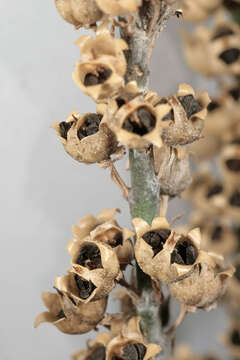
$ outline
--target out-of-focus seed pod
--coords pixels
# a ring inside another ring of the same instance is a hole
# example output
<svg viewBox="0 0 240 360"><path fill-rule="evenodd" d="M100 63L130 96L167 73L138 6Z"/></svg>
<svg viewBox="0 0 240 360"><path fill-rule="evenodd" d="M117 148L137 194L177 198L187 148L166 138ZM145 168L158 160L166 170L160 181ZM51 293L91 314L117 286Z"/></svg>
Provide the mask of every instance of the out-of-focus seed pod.
<svg viewBox="0 0 240 360"><path fill-rule="evenodd" d="M227 200L225 195L224 188L220 181L218 179L214 179L210 174L204 171L205 172L196 173L194 177L191 185L184 194L185 197L191 201L198 207L203 210L206 214L211 215L215 215L222 214L226 211Z"/></svg>
<svg viewBox="0 0 240 360"><path fill-rule="evenodd" d="M67 292L69 287L74 289L74 293L72 296L77 298L77 300L87 303L90 301L95 301L108 295L115 285L115 281L120 280L122 275L118 258L112 247L99 241L94 241L89 237L82 239L72 239L68 246L68 251L72 257L71 261L73 269L73 273L67 275L62 277L56 278L56 286L59 290Z"/></svg>
<svg viewBox="0 0 240 360"><path fill-rule="evenodd" d="M181 7L183 11L183 19L188 22L196 23L201 22L205 20L221 6L222 0L213 0L210 2L207 0L194 0L196 1L188 0L182 0L181 5Z"/></svg>
<svg viewBox="0 0 240 360"><path fill-rule="evenodd" d="M175 348L173 354L173 355L171 358L171 360L204 360L201 358L202 357L195 354L194 355L192 351L187 345L183 344L178 344Z"/></svg>
<svg viewBox="0 0 240 360"><path fill-rule="evenodd" d="M160 281L169 282L177 277L176 269L171 267L171 253L174 249L175 243L173 234L166 219L161 217L158 217L153 219L151 226L141 218L136 218L132 220L137 236L135 247L135 257L142 271L149 275L156 282Z"/></svg>
<svg viewBox="0 0 240 360"><path fill-rule="evenodd" d="M77 28L82 26L87 27L93 25L98 21L102 19L103 15L102 11L100 9L97 5L95 0L55 0L55 4L58 12L63 19L69 23L75 25Z"/></svg>
<svg viewBox="0 0 240 360"><path fill-rule="evenodd" d="M235 75L239 74L240 68L240 29L237 24L229 21L220 13L216 18L214 27L210 29L203 27L198 27L193 34L184 33L184 37L185 57L190 67L194 70L201 73L206 76L231 75Z"/></svg>
<svg viewBox="0 0 240 360"><path fill-rule="evenodd" d="M192 179L189 156L187 152L183 152L178 148L170 147L166 146L162 146L161 148L154 147L154 161L155 171L157 175L159 181L161 185L160 188L160 195L167 195L171 197L179 196L184 190L190 186Z"/></svg>
<svg viewBox="0 0 240 360"><path fill-rule="evenodd" d="M192 266L191 270L183 276L181 276L176 280L168 284L168 288L171 295L177 300L191 309L191 311L195 311L196 308L200 308L208 311L215 308L217 302L225 292L227 280L234 274L234 268L232 267L225 268L220 265L220 256L219 259L219 263L212 266L208 263L210 258L213 262L215 257L217 261L217 255L211 254L211 258L206 252L201 261Z"/></svg>
<svg viewBox="0 0 240 360"><path fill-rule="evenodd" d="M109 98L113 98L118 96L124 86L124 77L126 70L126 61L123 50L127 50L127 44L121 39L115 39L109 32L105 23L104 25L99 26L96 34L96 38L92 38L89 36L84 36L77 40L76 44L78 45L81 51L81 61L76 64L76 68L73 74L73 79L82 90L96 102L107 102Z"/></svg>
<svg viewBox="0 0 240 360"><path fill-rule="evenodd" d="M167 105L168 112L160 119L164 122L165 121L169 123L167 127L163 130L162 137L164 143L169 146L185 145L193 142L201 138L204 126L204 121L207 115L207 107L210 101L207 93L203 92L196 96L192 87L186 84L180 84L176 95L170 96L161 100L160 103Z"/></svg>
<svg viewBox="0 0 240 360"><path fill-rule="evenodd" d="M128 322L122 329L119 335L115 337L111 340L107 346L106 359L107 360L127 359L128 360L145 360L152 359L156 355L161 352L162 348L155 344L148 344L146 339L144 335L140 329L140 318L136 317L132 317Z"/></svg>
<svg viewBox="0 0 240 360"><path fill-rule="evenodd" d="M141 0L96 0L98 7L106 14L112 15L114 16L118 16L130 13L131 12L136 12L140 6L141 6L142 2Z"/></svg>
<svg viewBox="0 0 240 360"><path fill-rule="evenodd" d="M229 189L227 194L226 195L225 193L227 202L226 207L224 213L224 215L230 219L235 219L233 220L239 221L240 219L240 191L239 186L235 186L237 187L232 187L232 189Z"/></svg>
<svg viewBox="0 0 240 360"><path fill-rule="evenodd" d="M49 311L40 314L36 319L34 325L36 328L40 324L44 322L48 322L53 324L61 331L68 334L82 334L93 330L96 326L102 319L104 315L107 303L107 298L103 299L96 302L92 302L88 304L78 303L72 298L70 292L69 294L58 291L58 294L47 292L43 292L42 299L45 305Z"/></svg>
<svg viewBox="0 0 240 360"><path fill-rule="evenodd" d="M57 132L58 136L62 143L67 153L73 158L79 162L88 163L86 164L97 163L110 159L110 156L116 152L118 148L116 137L108 127L102 120L103 116L102 114L89 113L81 115L76 112L72 112L68 117L66 121L54 123L52 126Z"/></svg>
<svg viewBox="0 0 240 360"><path fill-rule="evenodd" d="M164 125L161 119L166 109L165 105L159 105L155 106L155 102L156 98L154 92L144 97L141 95L136 96L129 100L122 98L117 99L117 101L110 101L108 108L106 111L106 121L111 130L114 132L119 142L125 146L132 148L147 148L151 143L158 147L162 146L161 132Z"/></svg>
<svg viewBox="0 0 240 360"><path fill-rule="evenodd" d="M231 188L236 188L240 186L240 137L239 139L239 143L235 143L235 142L228 144L225 145L221 152L220 157L220 164L222 172L223 177L224 185L226 189L231 190Z"/></svg>
<svg viewBox="0 0 240 360"><path fill-rule="evenodd" d="M231 226L229 221L226 221L222 219L211 217L207 217L199 212L196 212L191 218L190 222L192 227L199 227L201 232L202 239L201 243L201 247L203 250L219 254L226 256L230 255L237 250L239 241L238 237L239 237L235 229Z"/></svg>
<svg viewBox="0 0 240 360"><path fill-rule="evenodd" d="M225 346L227 346L228 349L231 355L231 357L238 359L240 356L240 323L238 320L234 320L231 325L228 331L223 337L223 342Z"/></svg>
<svg viewBox="0 0 240 360"><path fill-rule="evenodd" d="M225 296L225 304L229 309L231 311L238 311L240 307L240 257L239 255L234 263L235 268L235 272L233 276L230 280L228 286L228 290Z"/></svg>

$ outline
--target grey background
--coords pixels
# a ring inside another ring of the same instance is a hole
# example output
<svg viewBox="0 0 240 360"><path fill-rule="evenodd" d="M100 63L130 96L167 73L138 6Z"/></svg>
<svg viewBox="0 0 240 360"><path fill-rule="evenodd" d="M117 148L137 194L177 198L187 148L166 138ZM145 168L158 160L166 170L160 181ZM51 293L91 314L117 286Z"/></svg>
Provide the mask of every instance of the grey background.
<svg viewBox="0 0 240 360"><path fill-rule="evenodd" d="M129 217L128 208L115 185L111 183L108 172L97 167L78 164L65 153L50 126L53 122L61 120L74 109L78 109L82 113L95 110L93 102L82 94L71 78L74 64L79 58L79 51L74 42L83 32L73 30L71 26L61 20L57 14L52 0L31 1L27 0L0 0L0 94L1 128L0 154L1 158L1 224L0 228L1 240L1 274L0 360L39 359L69 359L72 352L80 348L92 334L83 336L70 336L61 334L52 326L45 324L34 330L33 323L35 316L44 309L40 296L42 290L51 290L55 276L64 274L69 265L69 257L65 249L68 240L71 236L71 225L84 215L90 213L96 214L103 208L120 207L123 213L118 218L122 225L129 225ZM205 82L192 74L183 62L179 35L180 21L173 19L162 34L155 50L152 62L152 88L159 91L160 95L166 95L175 90L179 82L189 82L196 87L202 86ZM201 313L189 317L178 331L178 338L182 341L191 341L195 349L201 351L210 344L213 349L218 347L214 332L220 333L224 322L219 310L208 313ZM169 218L184 211L184 204L178 200L170 204ZM118 166L123 171L126 159ZM111 305L111 310L117 305Z"/></svg>

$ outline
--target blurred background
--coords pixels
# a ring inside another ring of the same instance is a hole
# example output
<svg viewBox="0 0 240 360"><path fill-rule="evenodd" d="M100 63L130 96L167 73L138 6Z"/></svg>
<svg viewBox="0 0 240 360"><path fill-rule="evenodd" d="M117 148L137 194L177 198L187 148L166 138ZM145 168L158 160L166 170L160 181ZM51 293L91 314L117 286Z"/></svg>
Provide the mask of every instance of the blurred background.
<svg viewBox="0 0 240 360"><path fill-rule="evenodd" d="M122 212L118 219L121 225L130 226L128 207L117 187L111 181L107 170L100 169L95 165L88 166L77 163L66 154L50 126L54 121L63 121L72 110L76 109L81 113L94 111L95 107L94 103L82 93L72 80L71 76L75 63L79 58L79 50L73 42L85 32L75 30L61 19L55 10L54 1L0 0L0 12L1 16L0 29L0 101L2 134L0 144L1 168L0 202L2 223L0 227L1 241L1 283L0 360L18 360L69 359L72 353L85 345L85 340L95 335L91 333L81 337L61 334L54 326L43 324L36 330L32 328L35 316L44 309L41 299L41 291L51 291L55 276L63 275L69 266L69 256L64 248L71 236L71 226L81 217L89 213L97 214L103 208L121 208ZM180 31L182 24L178 18L171 20L157 43L151 65L152 73L151 87L162 95L167 95L176 91L179 82L188 82L195 88L207 88L211 92L213 85L194 74L185 65L182 53ZM179 328L177 339L182 342L191 342L193 349L202 352L209 347L213 350L220 349L217 340L223 329L225 320L220 309L208 313L200 312L188 316L183 325ZM186 203L175 199L170 205L168 215L169 220L179 213L186 212ZM123 174L126 159L117 166ZM108 312L115 310L118 304L111 303ZM125 179L128 180L128 174L124 174Z"/></svg>

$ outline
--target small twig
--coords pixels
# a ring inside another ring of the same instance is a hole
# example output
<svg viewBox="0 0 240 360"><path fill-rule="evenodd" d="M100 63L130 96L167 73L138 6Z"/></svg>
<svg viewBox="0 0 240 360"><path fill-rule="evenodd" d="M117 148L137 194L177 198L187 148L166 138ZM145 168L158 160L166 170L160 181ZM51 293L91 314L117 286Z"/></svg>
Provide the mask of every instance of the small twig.
<svg viewBox="0 0 240 360"><path fill-rule="evenodd" d="M112 181L116 183L117 185L121 190L124 198L127 199L128 199L128 197L130 189L125 183L121 177L117 170L113 164L111 164L110 167L110 174Z"/></svg>
<svg viewBox="0 0 240 360"><path fill-rule="evenodd" d="M176 221L180 219L184 216L185 216L185 213L181 213L183 214L180 214L174 217L171 221L169 225L171 228L172 226Z"/></svg>
<svg viewBox="0 0 240 360"><path fill-rule="evenodd" d="M188 312L187 308L182 303L181 308L181 309L179 314L175 322L166 333L167 336L174 336L175 334L176 329L178 328L183 321Z"/></svg>
<svg viewBox="0 0 240 360"><path fill-rule="evenodd" d="M154 292L154 296L157 304L158 303L160 306L164 301L164 296L162 291L161 284L156 283L153 279L152 282L152 287Z"/></svg>
<svg viewBox="0 0 240 360"><path fill-rule="evenodd" d="M168 195L162 195L160 198L160 217L166 217L167 210L168 206L168 199L169 199Z"/></svg>
<svg viewBox="0 0 240 360"><path fill-rule="evenodd" d="M132 299L133 303L138 303L136 302L140 301L140 297L138 293L136 288L128 283L125 279L120 279L118 282L118 284L124 287L125 288L126 288L128 294L131 299Z"/></svg>

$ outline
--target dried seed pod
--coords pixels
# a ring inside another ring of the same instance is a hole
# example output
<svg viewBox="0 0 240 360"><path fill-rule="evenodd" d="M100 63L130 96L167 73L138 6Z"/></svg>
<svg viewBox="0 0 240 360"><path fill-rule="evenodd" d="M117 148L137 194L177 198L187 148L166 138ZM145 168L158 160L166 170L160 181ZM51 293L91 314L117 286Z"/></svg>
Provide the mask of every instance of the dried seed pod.
<svg viewBox="0 0 240 360"><path fill-rule="evenodd" d="M221 183L218 179L214 179L210 174L205 172L196 173L193 179L191 186L186 191L184 195L188 199L194 203L198 207L203 210L206 214L210 215L214 215L223 214L226 209L227 201L226 196L223 185Z"/></svg>
<svg viewBox="0 0 240 360"><path fill-rule="evenodd" d="M116 360L120 359L133 360L145 360L152 359L156 355L161 352L162 348L155 344L148 344L145 338L140 329L140 318L136 317L132 317L128 322L122 329L119 335L113 338L109 343L107 347L106 360Z"/></svg>
<svg viewBox="0 0 240 360"><path fill-rule="evenodd" d="M239 310L240 304L240 258L239 255L234 263L235 268L235 272L233 276L230 280L228 286L228 290L225 296L226 304L229 308L230 306L230 311L231 311Z"/></svg>
<svg viewBox="0 0 240 360"><path fill-rule="evenodd" d="M117 212L119 212L119 209L108 209L100 212L97 218L91 215L87 216L79 220L78 225L73 225L73 231L75 239L71 239L67 247L70 252L76 241L77 240L83 240L86 236L90 235L92 241L99 241L103 243L107 244L112 247L118 258L120 265L124 268L128 264L130 264L134 256L134 253L131 239L135 234L130 230L126 228L121 228L118 224L114 217Z"/></svg>
<svg viewBox="0 0 240 360"><path fill-rule="evenodd" d="M132 220L137 236L135 247L135 257L142 271L149 275L156 282L160 281L169 282L177 277L177 273L175 268L171 267L171 252L173 251L175 244L173 234L166 219L161 217L158 217L153 219L151 226L141 218L136 218Z"/></svg>
<svg viewBox="0 0 240 360"><path fill-rule="evenodd" d="M115 153L118 150L116 137L108 127L102 120L103 116L102 114L88 113L80 116L77 112L74 112L70 115L69 115L66 121L54 123L52 126L56 131L67 153L73 158L79 162L83 162L89 164L103 161L109 159L111 155Z"/></svg>
<svg viewBox="0 0 240 360"><path fill-rule="evenodd" d="M212 266L206 262L210 259L210 256L205 253L200 262L195 263L189 272L168 284L168 287L170 294L183 304L190 307L193 312L197 307L208 311L212 309L216 306L216 303L224 293L226 289L226 282L234 274L234 268L232 267L225 268L219 264L215 264L215 266ZM214 257L211 253L211 260L213 261ZM214 259L218 259L216 255Z"/></svg>
<svg viewBox="0 0 240 360"><path fill-rule="evenodd" d="M220 164L222 171L223 178L224 184L226 189L231 190L232 187L239 187L240 183L240 143L229 143L231 144L226 144L222 150L220 156Z"/></svg>
<svg viewBox="0 0 240 360"><path fill-rule="evenodd" d="M126 70L126 61L123 50L127 50L127 44L121 39L116 39L112 36L110 34L106 27L106 24L99 27L95 39L88 36L81 37L77 42L77 44L80 48L82 56L81 61L76 64L76 68L73 74L73 79L82 90L96 102L107 102L108 98L116 97L124 86L124 77Z"/></svg>
<svg viewBox="0 0 240 360"><path fill-rule="evenodd" d="M118 258L112 247L99 241L94 241L89 237L82 239L72 239L68 246L68 250L72 258L71 263L73 267L73 272L75 275L57 278L60 285L55 286L62 291L68 291L66 289L71 286L71 282L74 278L74 293L72 296L83 302L95 301L108 295L115 285L115 281L121 279L122 275Z"/></svg>
<svg viewBox="0 0 240 360"><path fill-rule="evenodd" d="M77 28L83 26L88 27L94 24L98 21L102 19L103 15L102 11L100 9L97 5L95 0L55 0L55 4L58 12L63 19L69 23L75 25Z"/></svg>
<svg viewBox="0 0 240 360"><path fill-rule="evenodd" d="M184 37L185 57L190 67L206 76L231 75L239 73L240 69L240 28L236 23L230 22L220 14L216 18L214 27L210 29L204 27L200 27L192 34L185 32Z"/></svg>
<svg viewBox="0 0 240 360"><path fill-rule="evenodd" d="M226 206L224 210L224 215L230 219L238 221L240 220L240 193L239 186L238 186L229 190L228 194L225 194L226 198Z"/></svg>
<svg viewBox="0 0 240 360"><path fill-rule="evenodd" d="M158 147L162 147L161 132L164 125L160 120L164 113L165 105L161 105L154 106L155 96L144 97L140 95L133 98L133 99L125 103L118 105L116 101L110 101L106 114L106 121L111 130L114 132L119 142L124 145L130 148L145 148L152 144Z"/></svg>
<svg viewBox="0 0 240 360"><path fill-rule="evenodd" d="M40 324L44 322L49 322L56 326L59 330L65 333L72 334L82 334L93 330L96 326L102 319L104 315L107 303L107 298L88 304L76 303L74 299L68 294L58 291L58 293L56 294L48 292L43 292L42 299L45 305L49 311L40 314L36 319L34 325L36 328Z"/></svg>
<svg viewBox="0 0 240 360"><path fill-rule="evenodd" d="M236 232L233 227L229 223L229 222L222 219L206 216L198 212L191 217L191 227L199 227L201 232L202 238L201 245L201 249L215 253L221 254L224 256L230 255L236 251L238 246L238 237Z"/></svg>
<svg viewBox="0 0 240 360"><path fill-rule="evenodd" d="M231 356L238 359L240 356L240 325L239 321L235 320L236 321L232 321L232 323L229 329L227 334L224 335L223 340L225 346L227 346L227 347L230 352Z"/></svg>
<svg viewBox="0 0 240 360"><path fill-rule="evenodd" d="M222 2L222 0L213 0L210 2L207 0L199 0L195 1L189 0L183 0L181 3L181 7L183 11L183 16L184 20L188 22L195 23L201 22L205 20L215 11L219 8Z"/></svg>
<svg viewBox="0 0 240 360"><path fill-rule="evenodd" d="M173 355L171 359L172 360L203 360L201 357L194 354L193 353L191 349L186 345L182 344L180 344L175 347Z"/></svg>
<svg viewBox="0 0 240 360"><path fill-rule="evenodd" d="M131 12L136 12L141 5L143 1L139 0L96 0L98 7L106 14L112 15L114 16L118 16L130 13Z"/></svg>
<svg viewBox="0 0 240 360"><path fill-rule="evenodd" d="M160 195L167 195L171 197L179 196L184 190L190 186L192 178L190 167L189 156L187 152L181 153L180 149L166 146L162 146L161 148L154 147L154 161L155 171L157 175L159 181L161 185L160 188Z"/></svg>
<svg viewBox="0 0 240 360"><path fill-rule="evenodd" d="M162 137L164 143L169 146L185 145L193 142L201 138L204 126L204 121L207 115L207 107L210 101L207 93L203 92L196 96L192 87L186 84L180 84L179 86L177 95L170 96L161 100L161 103L165 103L167 107L167 113L160 119L163 121L169 122L168 126L163 130Z"/></svg>

